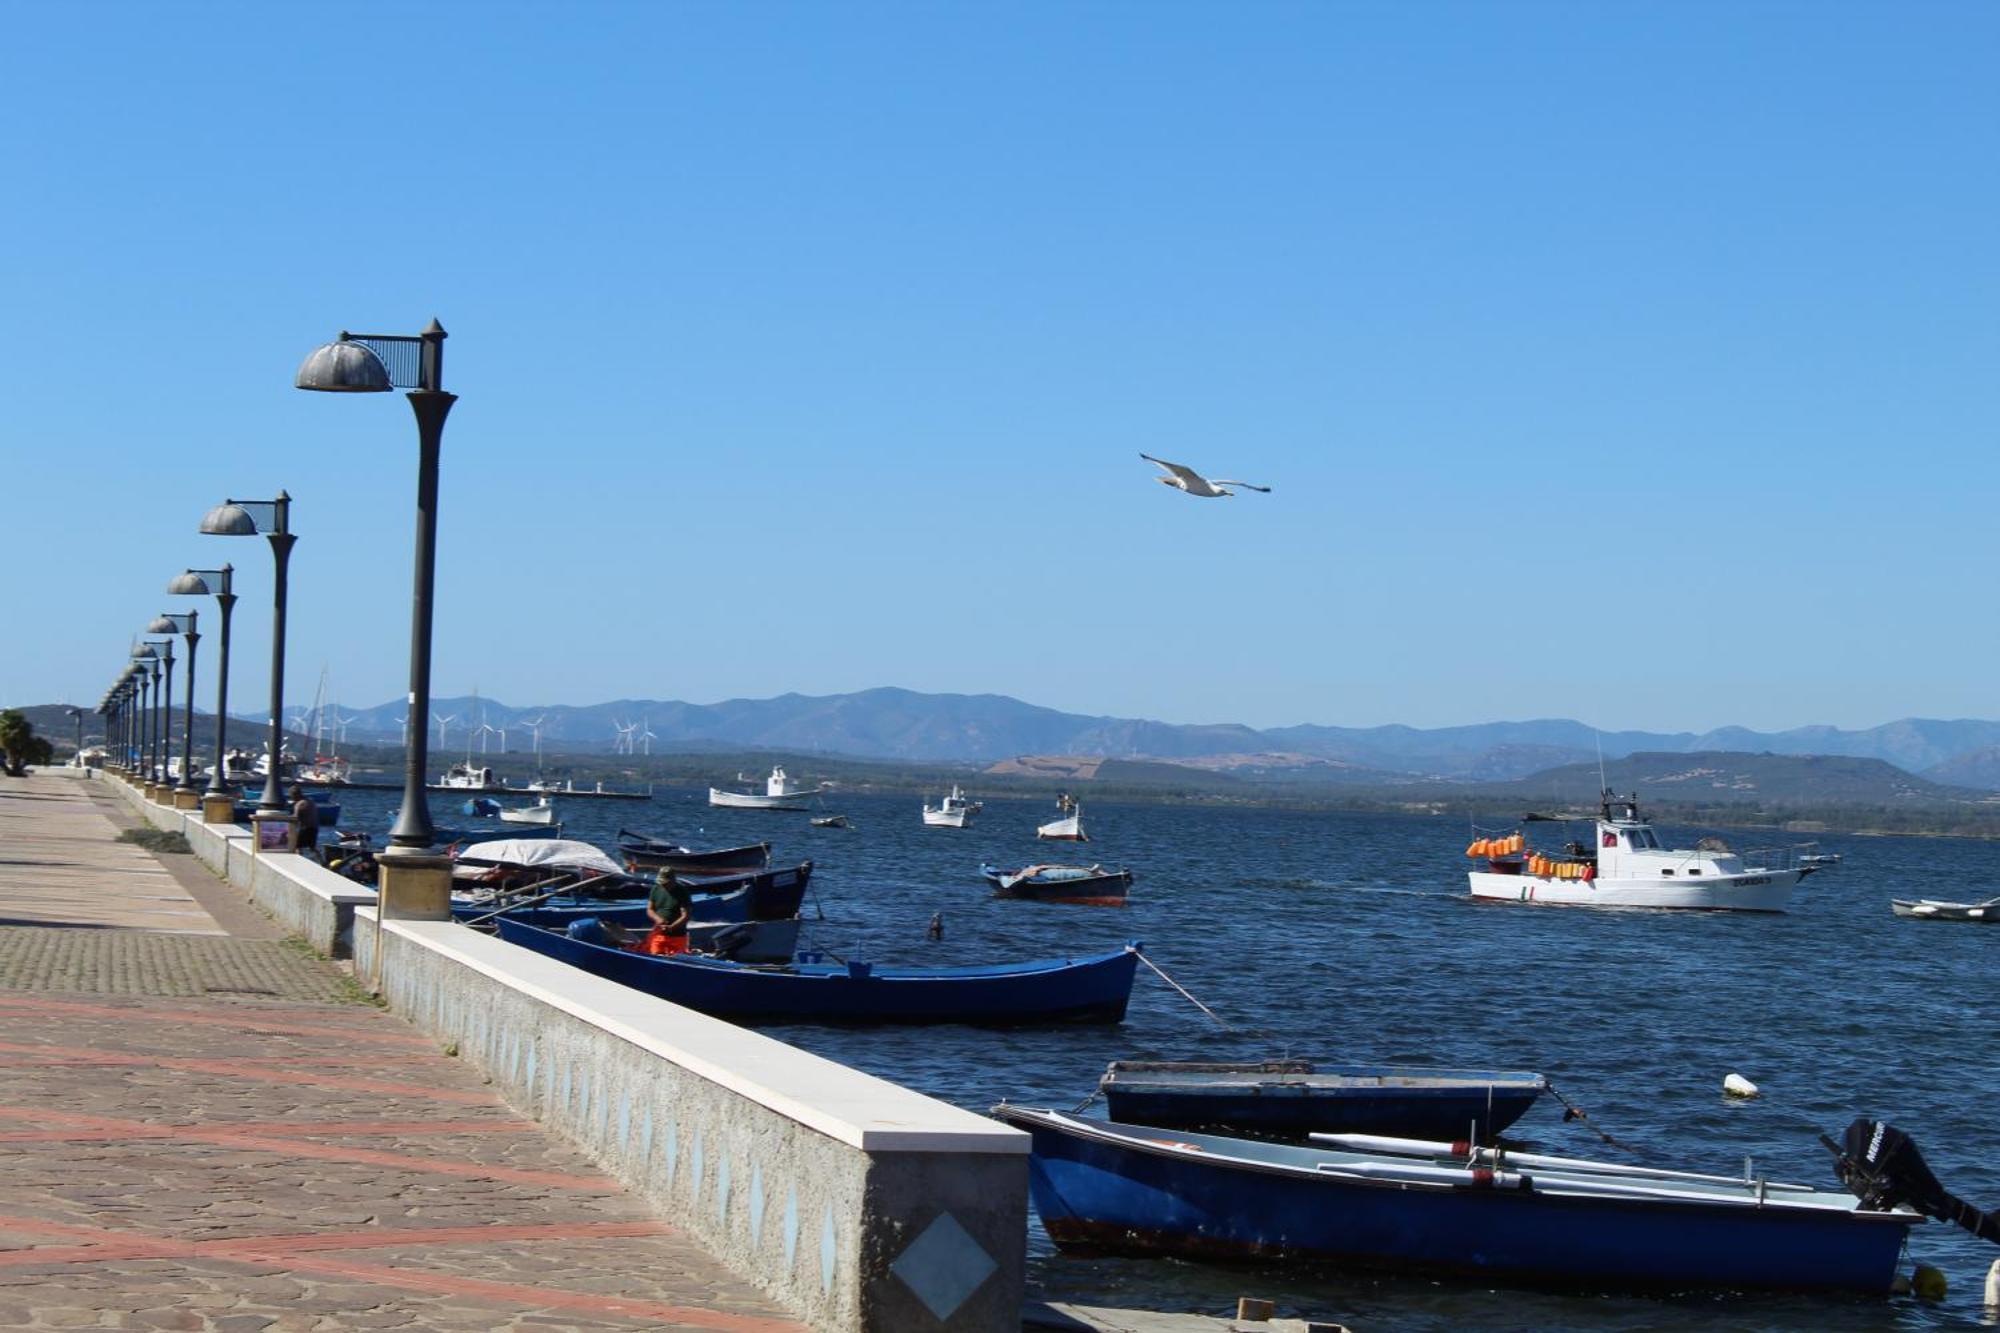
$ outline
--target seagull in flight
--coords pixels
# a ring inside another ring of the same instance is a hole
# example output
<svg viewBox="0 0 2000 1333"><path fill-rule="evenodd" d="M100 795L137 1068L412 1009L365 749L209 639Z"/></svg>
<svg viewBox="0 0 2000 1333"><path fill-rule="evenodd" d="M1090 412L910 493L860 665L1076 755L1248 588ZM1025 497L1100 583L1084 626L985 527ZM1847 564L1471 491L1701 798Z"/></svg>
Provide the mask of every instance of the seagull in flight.
<svg viewBox="0 0 2000 1333"><path fill-rule="evenodd" d="M1226 488L1238 487L1268 494L1272 488L1235 480L1208 480L1184 465L1160 460L1142 452L1139 457L1166 470L1169 475L1156 477L1155 481L1178 489L1194 497L1203 498L1233 497L1235 491Z"/></svg>

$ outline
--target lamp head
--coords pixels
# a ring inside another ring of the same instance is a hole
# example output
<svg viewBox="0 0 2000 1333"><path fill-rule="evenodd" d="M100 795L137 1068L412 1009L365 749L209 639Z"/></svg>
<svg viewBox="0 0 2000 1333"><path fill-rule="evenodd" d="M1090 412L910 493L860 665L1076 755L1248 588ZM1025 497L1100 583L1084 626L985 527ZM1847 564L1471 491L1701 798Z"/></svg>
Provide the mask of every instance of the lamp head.
<svg viewBox="0 0 2000 1333"><path fill-rule="evenodd" d="M180 632L180 627L170 616L163 614L154 619L149 625L146 632L152 634L171 634Z"/></svg>
<svg viewBox="0 0 2000 1333"><path fill-rule="evenodd" d="M302 362L295 379L295 385L298 389L331 392L388 392L392 387L390 374L382 359L374 350L363 343L344 338L319 347Z"/></svg>
<svg viewBox="0 0 2000 1333"><path fill-rule="evenodd" d="M212 590L202 574L189 569L170 581L167 590L172 595L209 595Z"/></svg>
<svg viewBox="0 0 2000 1333"><path fill-rule="evenodd" d="M202 519L199 528L200 533L207 535L256 536L259 530L255 521L246 509L233 502L226 502L209 511Z"/></svg>

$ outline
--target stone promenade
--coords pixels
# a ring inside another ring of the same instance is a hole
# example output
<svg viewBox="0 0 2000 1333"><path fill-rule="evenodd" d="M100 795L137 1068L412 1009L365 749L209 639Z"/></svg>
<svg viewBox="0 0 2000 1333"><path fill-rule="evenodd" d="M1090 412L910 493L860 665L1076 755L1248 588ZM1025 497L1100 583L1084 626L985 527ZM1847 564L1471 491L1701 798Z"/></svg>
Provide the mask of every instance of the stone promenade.
<svg viewBox="0 0 2000 1333"><path fill-rule="evenodd" d="M562 1143L507 1107L476 1076L393 1016L362 1002L337 969L278 940L270 923L186 856L150 855L113 839L127 821L93 783L63 773L0 781L0 1236L0 1328L259 1330L799 1329L803 1327Z"/></svg>

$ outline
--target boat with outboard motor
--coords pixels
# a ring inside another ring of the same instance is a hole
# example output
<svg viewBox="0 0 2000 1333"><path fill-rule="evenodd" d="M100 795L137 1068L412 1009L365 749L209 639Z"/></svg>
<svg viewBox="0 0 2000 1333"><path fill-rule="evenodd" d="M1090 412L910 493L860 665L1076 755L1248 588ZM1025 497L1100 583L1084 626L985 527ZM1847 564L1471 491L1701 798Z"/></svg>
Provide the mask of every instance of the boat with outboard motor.
<svg viewBox="0 0 2000 1333"><path fill-rule="evenodd" d="M1138 945L1098 956L984 966L940 967L877 967L860 960L828 964L816 953L801 953L799 962L774 968L685 955L654 955L598 944L502 918L497 921L500 937L604 978L681 1005L735 1021L790 1021L832 1024L911 1024L956 1023L1002 1026L1071 1022L1115 1023L1123 1020L1137 968Z"/></svg>
<svg viewBox="0 0 2000 1333"><path fill-rule="evenodd" d="M958 784L954 783L946 796L935 807L926 801L922 808L922 822L926 827L939 827L964 828L969 827L973 818L982 811L984 803L968 799Z"/></svg>
<svg viewBox="0 0 2000 1333"><path fill-rule="evenodd" d="M714 787L709 788L709 805L715 807L774 810L803 810L808 808L807 800L826 788L827 783L809 785L791 780L782 766L774 766L764 783L764 791L730 791ZM738 781L750 784L753 780L739 774Z"/></svg>
<svg viewBox="0 0 2000 1333"><path fill-rule="evenodd" d="M1468 872L1474 899L1543 904L1783 912L1796 884L1817 867L1796 860L1803 848L1776 849L1769 863L1750 861L1716 838L1702 838L1692 850L1663 848L1650 821L1641 815L1636 795L1621 797L1603 790L1592 843L1574 840L1555 853L1536 852L1522 831L1475 839L1465 853L1485 864ZM1592 822L1588 816L1527 815L1522 823Z"/></svg>
<svg viewBox="0 0 2000 1333"><path fill-rule="evenodd" d="M1846 1194L1764 1179L1747 1160L1742 1176L1731 1176L1526 1154L1459 1143L1357 1135L1315 1135L1315 1146L1299 1146L1096 1120L1002 1103L992 1115L1031 1134L1030 1193L1045 1230L1059 1248L1084 1253L1218 1259L1289 1260L1605 1290L1772 1289L1886 1295L1893 1288L1907 1236L1928 1215L2000 1243L2000 1223L1943 1191L1905 1136L1880 1122L1859 1119L1833 1149Z"/></svg>
<svg viewBox="0 0 2000 1333"><path fill-rule="evenodd" d="M1297 1058L1252 1062L1111 1061L1098 1083L1110 1118L1119 1122L1301 1140L1316 1132L1364 1132L1485 1142L1520 1119L1549 1088L1546 1078L1531 1072L1388 1065L1320 1065Z"/></svg>
<svg viewBox="0 0 2000 1333"><path fill-rule="evenodd" d="M1124 906L1134 876L1127 868L1112 870L1101 865L1079 866L1075 865L1037 864L1009 872L991 864L983 864L980 872L993 886L997 897L1057 903Z"/></svg>

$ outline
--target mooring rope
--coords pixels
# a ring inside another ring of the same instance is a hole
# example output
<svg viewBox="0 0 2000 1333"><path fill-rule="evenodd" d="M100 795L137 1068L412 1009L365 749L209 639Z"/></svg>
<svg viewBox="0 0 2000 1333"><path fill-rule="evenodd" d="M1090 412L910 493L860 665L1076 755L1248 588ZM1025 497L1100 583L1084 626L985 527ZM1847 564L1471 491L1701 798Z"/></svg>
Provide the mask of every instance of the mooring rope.
<svg viewBox="0 0 2000 1333"><path fill-rule="evenodd" d="M1234 1026L1223 1019L1172 978L1145 954L1140 952L1138 958L1170 986L1193 1004L1202 1012L1227 1031L1235 1031Z"/></svg>
<svg viewBox="0 0 2000 1333"><path fill-rule="evenodd" d="M1580 1121L1607 1144L1622 1151L1629 1152L1634 1151L1616 1139L1610 1134L1597 1127L1588 1114L1565 1097L1553 1084L1544 1082L1547 1090L1565 1109L1564 1116L1565 1121L1573 1120Z"/></svg>

